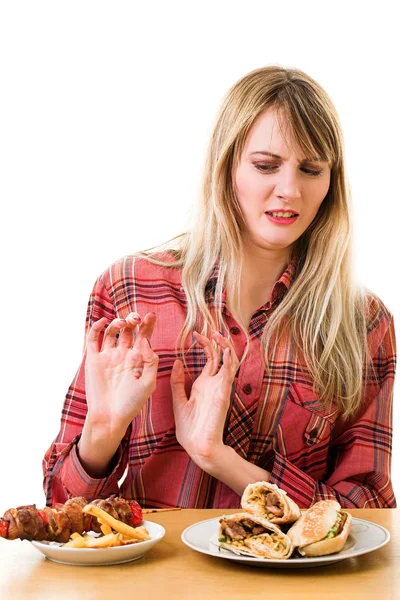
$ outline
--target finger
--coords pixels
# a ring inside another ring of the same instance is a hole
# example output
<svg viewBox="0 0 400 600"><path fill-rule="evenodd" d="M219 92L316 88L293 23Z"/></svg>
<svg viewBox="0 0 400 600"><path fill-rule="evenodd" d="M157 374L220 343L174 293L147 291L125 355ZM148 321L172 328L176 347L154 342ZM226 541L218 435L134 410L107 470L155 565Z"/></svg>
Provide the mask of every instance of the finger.
<svg viewBox="0 0 400 600"><path fill-rule="evenodd" d="M219 356L219 352L217 352L215 348L213 348L211 341L206 337L195 331L194 330L193 334L196 340L203 349L205 353L207 358L207 362L204 368L204 370L207 374L212 376L216 374L218 370L220 357Z"/></svg>
<svg viewBox="0 0 400 600"><path fill-rule="evenodd" d="M225 337L219 332L214 332L212 336L213 338L222 349L223 352L227 348L231 349L230 350L231 367L234 374L235 374L239 366L239 360L237 357L235 349L232 342Z"/></svg>
<svg viewBox="0 0 400 600"><path fill-rule="evenodd" d="M86 343L87 351L90 352L95 353L99 352L100 348L100 339L101 333L107 324L107 318L103 317L97 321L93 323L89 331L86 339Z"/></svg>
<svg viewBox="0 0 400 600"><path fill-rule="evenodd" d="M174 413L182 407L186 405L188 400L185 389L185 380L183 364L181 360L177 359L174 363L171 373L170 382L172 394L173 407Z"/></svg>
<svg viewBox="0 0 400 600"><path fill-rule="evenodd" d="M155 390L156 386L157 372L158 368L159 358L157 354L153 352L147 339L148 338L142 338L141 342L142 358L142 369L141 380L144 385L148 388L151 394Z"/></svg>
<svg viewBox="0 0 400 600"><path fill-rule="evenodd" d="M136 325L141 322L141 318L138 312L131 312L127 315L126 319L127 323L137 326Z"/></svg>
<svg viewBox="0 0 400 600"><path fill-rule="evenodd" d="M156 319L156 314L153 312L148 312L144 317L141 324L136 337L135 344L137 340L140 349L140 341L144 336L150 341L154 330Z"/></svg>
<svg viewBox="0 0 400 600"><path fill-rule="evenodd" d="M123 348L131 348L134 343L134 331L137 326L141 321L140 314L132 312L127 315L126 320L126 326L122 330L118 339L118 345Z"/></svg>
<svg viewBox="0 0 400 600"><path fill-rule="evenodd" d="M108 326L105 332L101 351L108 350L115 347L117 339L116 337L120 332L126 325L125 319L120 319L116 318Z"/></svg>
<svg viewBox="0 0 400 600"><path fill-rule="evenodd" d="M223 398L230 399L230 396L232 388L232 384L234 377L234 372L232 368L232 361L231 352L230 348L226 348L223 352L223 364L218 374L221 379L221 395Z"/></svg>

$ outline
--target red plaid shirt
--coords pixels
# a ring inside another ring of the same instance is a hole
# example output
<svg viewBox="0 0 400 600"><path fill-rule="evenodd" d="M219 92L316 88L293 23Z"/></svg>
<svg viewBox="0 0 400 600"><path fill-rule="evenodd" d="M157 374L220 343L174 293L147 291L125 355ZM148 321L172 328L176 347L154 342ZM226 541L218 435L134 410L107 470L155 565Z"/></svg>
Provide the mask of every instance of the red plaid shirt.
<svg viewBox="0 0 400 600"><path fill-rule="evenodd" d="M336 498L343 507L396 507L390 476L392 424L392 392L395 369L395 336L392 316L381 302L372 297L369 319L369 342L376 378L367 373L365 399L359 413L345 423L337 410L323 410L313 390L312 379L301 358L295 356L293 340L280 341L269 374L265 372L260 351L260 338L270 312L286 293L294 276L294 262L290 264L272 290L270 301L253 315L249 328L251 341L250 350L236 377L223 440L245 459L271 471L270 481L285 490L303 508L321 499ZM151 346L159 356L157 388L127 431L119 447L111 474L103 479L94 479L87 474L80 463L76 448L86 416L84 366L85 356L69 389L63 406L60 431L45 456L43 463L45 491L48 505L65 501L68 497L83 495L89 499L118 493L127 498L134 498L145 507L235 508L240 506L240 498L235 492L200 469L176 440L170 385L171 368L176 357L175 348L176 338L185 320L186 300L181 284L181 270L155 266L141 258L125 257L109 267L96 282L87 308L86 333L93 322L104 316L110 321L116 317L125 318L132 310L144 314L152 310L158 315ZM244 334L225 306L224 295L222 310L239 358L243 355L245 344ZM206 362L203 350L196 344L187 357L190 377L197 378ZM206 288L207 301L215 306L214 292L217 273L215 269ZM191 378L187 375L186 390L190 394Z"/></svg>

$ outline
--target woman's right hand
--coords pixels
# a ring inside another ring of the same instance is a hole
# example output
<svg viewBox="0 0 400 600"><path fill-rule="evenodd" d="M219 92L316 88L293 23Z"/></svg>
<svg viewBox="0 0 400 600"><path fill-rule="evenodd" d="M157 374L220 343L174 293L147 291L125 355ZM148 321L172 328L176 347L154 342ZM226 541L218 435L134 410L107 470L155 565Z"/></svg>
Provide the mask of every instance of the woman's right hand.
<svg viewBox="0 0 400 600"><path fill-rule="evenodd" d="M100 348L100 335L107 321L104 317L92 325L87 337L86 358L85 367L86 397L88 409L85 428L94 429L105 436L118 437L122 438L128 426L137 415L155 388L159 357L151 350L150 341L156 319L155 313L147 313L142 322L138 313L130 313L126 319L115 319L108 325Z"/></svg>

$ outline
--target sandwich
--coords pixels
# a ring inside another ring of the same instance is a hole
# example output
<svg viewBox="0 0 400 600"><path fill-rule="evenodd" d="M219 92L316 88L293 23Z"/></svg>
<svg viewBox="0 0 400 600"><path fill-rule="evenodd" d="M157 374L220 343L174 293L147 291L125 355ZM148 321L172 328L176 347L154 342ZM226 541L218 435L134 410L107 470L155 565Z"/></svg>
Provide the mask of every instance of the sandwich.
<svg viewBox="0 0 400 600"><path fill-rule="evenodd" d="M241 503L243 510L256 516L260 516L275 524L292 523L299 519L301 514L298 506L292 499L288 497L285 491L278 488L275 484L271 484L267 482L256 482L248 485L245 489L242 496Z"/></svg>
<svg viewBox="0 0 400 600"><path fill-rule="evenodd" d="M243 512L225 516L220 519L220 524L218 536L219 546L240 555L251 556L259 558L278 559L288 559L294 550L291 540L278 527L262 517L252 515L248 513Z"/></svg>
<svg viewBox="0 0 400 600"><path fill-rule="evenodd" d="M352 518L350 514L342 510L340 505L337 501L331 500L325 500L316 503L303 513L296 523L288 530L287 535L300 555L307 557L317 557L332 554L342 550L350 533Z"/></svg>

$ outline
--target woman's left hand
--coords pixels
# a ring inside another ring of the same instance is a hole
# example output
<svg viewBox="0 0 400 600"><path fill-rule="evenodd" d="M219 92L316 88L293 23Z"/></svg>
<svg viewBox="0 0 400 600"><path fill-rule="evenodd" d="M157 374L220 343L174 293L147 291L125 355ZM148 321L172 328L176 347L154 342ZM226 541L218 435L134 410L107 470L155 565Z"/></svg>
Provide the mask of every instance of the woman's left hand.
<svg viewBox="0 0 400 600"><path fill-rule="evenodd" d="M193 384L189 400L186 394L184 385L185 381L183 364L181 360L176 360L171 373L171 384L176 430L176 436L178 441L200 468L210 473L218 461L218 457L224 447L223 440L223 433L227 412L229 407L233 381L239 365L239 361L232 343L218 332L213 333L213 338L217 343L220 349L213 348L211 340L194 331L194 336L199 344L203 348L207 358L207 362L202 372ZM223 363L219 369L221 350L223 358Z"/></svg>

